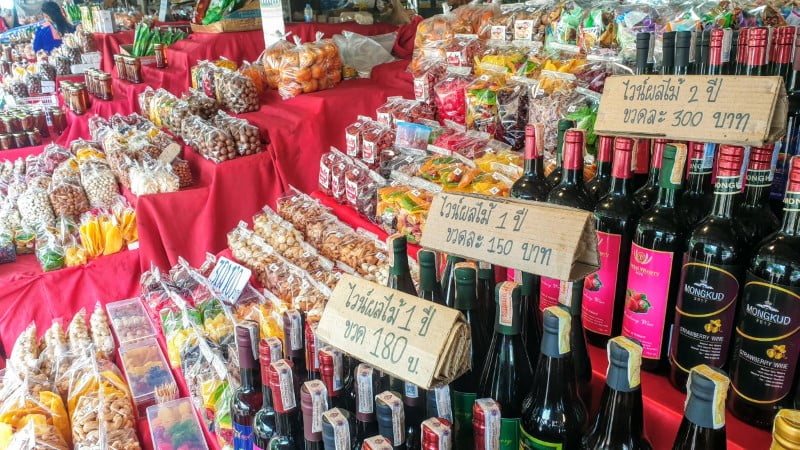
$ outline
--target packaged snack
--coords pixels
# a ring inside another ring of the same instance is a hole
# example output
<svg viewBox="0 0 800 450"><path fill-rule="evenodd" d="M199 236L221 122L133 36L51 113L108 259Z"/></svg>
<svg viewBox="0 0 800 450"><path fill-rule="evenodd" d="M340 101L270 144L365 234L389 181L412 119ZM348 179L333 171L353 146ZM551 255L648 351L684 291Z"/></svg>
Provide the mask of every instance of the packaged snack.
<svg viewBox="0 0 800 450"><path fill-rule="evenodd" d="M16 260L16 249L14 243L13 233L7 229L0 229L0 264L15 262Z"/></svg>
<svg viewBox="0 0 800 450"><path fill-rule="evenodd" d="M109 303L106 307L117 340L121 345L133 342L149 337L155 336L155 331L139 298L132 298L134 299L122 300L117 302Z"/></svg>
<svg viewBox="0 0 800 450"><path fill-rule="evenodd" d="M494 135L497 130L497 120L498 116L497 103L497 92L501 87L500 78L483 75L473 81L465 87L465 96L467 108L466 115L466 125L468 129L484 132Z"/></svg>
<svg viewBox="0 0 800 450"><path fill-rule="evenodd" d="M34 228L39 225L46 226L54 222L55 216L48 196L47 189L50 183L49 177L38 177L31 182L25 192L20 195L17 201L17 207L21 216L22 224L29 227Z"/></svg>
<svg viewBox="0 0 800 450"><path fill-rule="evenodd" d="M371 121L370 117L363 116L358 116L357 121L345 128L346 154L353 158L361 158L361 133L363 125Z"/></svg>
<svg viewBox="0 0 800 450"><path fill-rule="evenodd" d="M474 62L474 57L482 52L483 42L479 39L477 35L471 34L457 34L450 45L445 48L446 62L449 66L467 67L471 68Z"/></svg>
<svg viewBox="0 0 800 450"><path fill-rule="evenodd" d="M90 328L93 345L98 357L113 360L115 347L114 340L111 334L108 317L98 301L90 318Z"/></svg>
<svg viewBox="0 0 800 450"><path fill-rule="evenodd" d="M393 129L387 126L377 122L366 123L362 128L361 137L361 160L369 167L373 169L379 167L381 159L381 154L383 150L391 148L395 140L395 133Z"/></svg>
<svg viewBox="0 0 800 450"><path fill-rule="evenodd" d="M421 102L432 104L434 99L434 87L445 75L447 65L445 57L437 54L418 58L418 62L411 71L413 76L415 99Z"/></svg>
<svg viewBox="0 0 800 450"><path fill-rule="evenodd" d="M339 155L339 157L332 165L330 174L331 180L331 194L336 201L340 203L344 203L346 199L345 184L345 174L348 167L353 162L350 158L344 155Z"/></svg>
<svg viewBox="0 0 800 450"><path fill-rule="evenodd" d="M331 40L318 40L314 43L300 44L299 38L295 37L295 46L285 51L281 59L280 74L278 85L278 89L282 98L286 99L294 97L302 93L309 93L333 87L341 81L342 62L338 50Z"/></svg>
<svg viewBox="0 0 800 450"><path fill-rule="evenodd" d="M155 393L157 389L172 389L177 390L173 376L162 354L158 342L154 339L150 338L125 345L120 348L120 358L139 418L144 416L146 409L156 403Z"/></svg>
<svg viewBox="0 0 800 450"><path fill-rule="evenodd" d="M466 122L466 109L465 88L472 82L473 78L469 75L469 71L463 68L449 67L445 78L434 87L434 97L437 110L438 119L442 124L446 120L450 120L456 123L464 125Z"/></svg>
<svg viewBox="0 0 800 450"><path fill-rule="evenodd" d="M286 39L286 35L281 35L279 40L277 40L266 49L261 58L264 67L266 86L271 89L277 89L279 85L283 56L295 46Z"/></svg>
<svg viewBox="0 0 800 450"><path fill-rule="evenodd" d="M52 233L45 229L38 230L36 241L36 248L35 253L41 267L44 272L61 269L65 266L64 255L64 250L61 244Z"/></svg>
<svg viewBox="0 0 800 450"><path fill-rule="evenodd" d="M60 216L77 217L89 210L89 202L78 177L73 178L60 178L57 183L53 182L50 186L49 196L50 202L56 215Z"/></svg>
<svg viewBox="0 0 800 450"><path fill-rule="evenodd" d="M535 81L525 78L514 77L496 92L498 120L498 125L495 135L496 139L506 143L515 151L522 151L525 139L525 127L528 122L531 91L535 85Z"/></svg>
<svg viewBox="0 0 800 450"><path fill-rule="evenodd" d="M235 142L239 156L245 156L259 153L262 149L259 131L257 127L251 124L244 119L232 117L220 111L217 115L215 115L213 121L214 125L228 132Z"/></svg>
<svg viewBox="0 0 800 450"><path fill-rule="evenodd" d="M39 347L37 344L37 328L35 323L31 322L17 338L12 348L9 358L8 364L16 370L25 371L38 369L39 363Z"/></svg>
<svg viewBox="0 0 800 450"><path fill-rule="evenodd" d="M269 87L267 83L265 70L263 64L259 62L251 63L247 61L244 61L238 71L243 75L251 79L256 90L257 95L261 95Z"/></svg>
<svg viewBox="0 0 800 450"><path fill-rule="evenodd" d="M67 329L67 334L70 345L70 350L77 354L81 354L89 349L92 343L87 325L86 312L83 308L76 313Z"/></svg>
<svg viewBox="0 0 800 450"><path fill-rule="evenodd" d="M191 145L205 158L218 163L237 157L237 149L231 136L225 131L211 124L196 116L190 116L183 121L182 128L184 137L191 136Z"/></svg>
<svg viewBox="0 0 800 450"><path fill-rule="evenodd" d="M91 208L108 208L113 206L119 194L119 190L116 179L110 168L106 162L97 160L91 160L80 164L81 180L83 186Z"/></svg>
<svg viewBox="0 0 800 450"><path fill-rule="evenodd" d="M216 99L206 96L203 92L195 89L190 89L182 95L181 99L187 103L190 114L196 115L206 120L211 119L216 114L219 109L219 106Z"/></svg>
<svg viewBox="0 0 800 450"><path fill-rule="evenodd" d="M198 450L208 449L205 438L193 410L191 400L187 398L182 398L149 407L146 411L152 441L155 448L168 448L177 449L184 448Z"/></svg>
<svg viewBox="0 0 800 450"><path fill-rule="evenodd" d="M259 95L253 80L237 72L224 70L215 73L214 77L216 98L223 109L239 114L249 112L258 111L260 103L259 100Z"/></svg>

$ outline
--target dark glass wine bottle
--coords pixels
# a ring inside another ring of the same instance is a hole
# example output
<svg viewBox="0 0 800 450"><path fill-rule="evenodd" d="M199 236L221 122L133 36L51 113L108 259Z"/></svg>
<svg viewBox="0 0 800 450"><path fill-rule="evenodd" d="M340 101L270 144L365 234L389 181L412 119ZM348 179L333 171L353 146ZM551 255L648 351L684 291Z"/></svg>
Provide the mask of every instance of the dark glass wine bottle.
<svg viewBox="0 0 800 450"><path fill-rule="evenodd" d="M457 265L455 270L457 293L455 303L455 309L461 311L467 324L469 324L471 336L470 363L471 369L451 383L453 400L454 434L456 448L471 448L473 435L472 424L472 408L477 395L481 364L486 360L488 349L489 340L482 327L478 326L479 318L475 316L474 312L476 300L476 280L477 274L474 264L465 262Z"/></svg>
<svg viewBox="0 0 800 450"><path fill-rule="evenodd" d="M443 450L453 448L453 435L451 422L446 419L434 417L425 420L422 424L422 441L421 450ZM454 448L462 448L457 446Z"/></svg>
<svg viewBox="0 0 800 450"><path fill-rule="evenodd" d="M598 141L596 162L597 160L597 170L595 176L586 183L586 191L591 201L595 204L608 193L611 183L612 158L614 143L614 138L611 136L599 136Z"/></svg>
<svg viewBox="0 0 800 450"><path fill-rule="evenodd" d="M446 419L452 423L454 422L452 399L450 387L448 384L443 386L440 386L428 391L426 401L426 418L434 417L438 417Z"/></svg>
<svg viewBox="0 0 800 450"><path fill-rule="evenodd" d="M331 346L326 346L319 350L320 370L320 378L325 385L327 391L329 408L340 408L348 410L353 410L352 405L348 402L349 397L345 391L345 386L344 382L345 376L345 370L342 352Z"/></svg>
<svg viewBox="0 0 800 450"><path fill-rule="evenodd" d="M436 263L436 255L433 251L425 249L421 249L418 253L419 270L420 274L419 279L419 297L423 299L431 301L438 304L443 305L444 301L440 284L437 278L438 269Z"/></svg>
<svg viewBox="0 0 800 450"><path fill-rule="evenodd" d="M307 368L307 379L319 379L320 375L319 352L321 343L320 345L316 335L316 331L319 321L309 321L305 322L305 357Z"/></svg>
<svg viewBox="0 0 800 450"><path fill-rule="evenodd" d="M362 447L355 441L355 422L352 415L349 411L338 408L332 408L322 414L322 433L324 450L358 450Z"/></svg>
<svg viewBox="0 0 800 450"><path fill-rule="evenodd" d="M714 198L711 213L690 232L683 260L670 348L670 380L675 388L683 390L691 368L703 364L722 368L727 362L732 335L740 284L747 261L747 252L744 235L733 217L733 205L741 190L741 170L745 151L744 147L721 145L718 162Z"/></svg>
<svg viewBox="0 0 800 450"><path fill-rule="evenodd" d="M714 144L706 144L699 142L692 142L689 144L690 164L686 186L678 204L678 213L684 220L688 229L692 229L709 213L713 201L712 176Z"/></svg>
<svg viewBox="0 0 800 450"><path fill-rule="evenodd" d="M492 336L493 332L493 318L495 317L496 305L494 296L495 282L494 268L491 264L484 262L478 262L478 303L477 310L480 318L484 318L478 322L484 329L487 336Z"/></svg>
<svg viewBox="0 0 800 450"><path fill-rule="evenodd" d="M464 258L453 255L447 255L446 260L445 267L441 278L442 290L445 301L444 305L453 309L455 302L456 291L455 272L455 265L465 261Z"/></svg>
<svg viewBox="0 0 800 450"><path fill-rule="evenodd" d="M473 437L475 450L493 450L500 447L501 415L500 405L494 400L490 398L482 398L475 401L473 408L473 427L474 433Z"/></svg>
<svg viewBox="0 0 800 450"><path fill-rule="evenodd" d="M773 212L769 205L770 190L773 176L771 166L774 149L771 144L761 148L757 147L751 147L746 177L744 200L739 206L735 214L735 219L744 231L748 249L752 249L765 238L780 227L780 222Z"/></svg>
<svg viewBox="0 0 800 450"><path fill-rule="evenodd" d="M249 321L244 321L235 327L240 369L240 385L231 398L231 412L234 434L234 450L253 450L253 427L255 415L262 408L262 400L260 367L258 363L258 355L257 344L259 340L259 326L257 322Z"/></svg>
<svg viewBox="0 0 800 450"><path fill-rule="evenodd" d="M376 435L378 432L377 422L374 407L374 397L376 392L378 392L378 377L375 369L365 363L361 363L356 367L354 376L355 380L354 386L355 398L356 427L355 436L359 445L367 438Z"/></svg>
<svg viewBox="0 0 800 450"><path fill-rule="evenodd" d="M675 64L673 72L674 75L689 75L689 68L690 48L692 40L692 36L690 31L679 31L676 33L675 46Z"/></svg>
<svg viewBox="0 0 800 450"><path fill-rule="evenodd" d="M586 277L583 284L583 322L586 332L586 339L590 344L603 347L609 338L620 334L625 298L631 245L641 211L633 195L631 167L631 162L634 142L631 138L618 137L615 142L615 150L612 182L610 191L597 205L594 213L598 250L600 257L600 268L597 272ZM657 151L660 158L662 150Z"/></svg>
<svg viewBox="0 0 800 450"><path fill-rule="evenodd" d="M662 39L662 58L661 75L670 75L674 74L675 62L675 54L676 32L674 31L663 32Z"/></svg>
<svg viewBox="0 0 800 450"><path fill-rule="evenodd" d="M407 428L406 435L406 449L413 450L417 450L421 448L421 425L425 418L426 412L426 391L420 388L414 384L406 381L404 383L403 398L405 419Z"/></svg>
<svg viewBox="0 0 800 450"><path fill-rule="evenodd" d="M305 379L307 375L305 356L304 331L304 315L297 309L287 310L283 315L283 327L286 344L284 347L285 358L292 362L296 376L301 380Z"/></svg>
<svg viewBox="0 0 800 450"><path fill-rule="evenodd" d="M391 441L379 435L380 436L373 436L369 438L364 441L361 450L392 450L396 447L391 446Z"/></svg>
<svg viewBox="0 0 800 450"><path fill-rule="evenodd" d="M417 296L417 292L412 279L408 263L407 244L407 238L399 233L391 236L387 239L393 255L388 282L388 287L395 289L410 295Z"/></svg>
<svg viewBox="0 0 800 450"><path fill-rule="evenodd" d="M725 68L723 58L723 44L725 31L721 29L710 30L708 46L708 63L704 73L708 75L720 75L724 74Z"/></svg>
<svg viewBox="0 0 800 450"><path fill-rule="evenodd" d="M322 413L328 410L329 400L327 389L324 382L320 380L309 380L304 383L300 390L300 408L302 412L303 425L304 447L305 450L323 450L322 429Z"/></svg>
<svg viewBox="0 0 800 450"><path fill-rule="evenodd" d="M540 277L526 272L521 272L521 283L520 287L522 307L522 318L521 333L529 358L538 358L538 354L540 345L541 327L540 312L538 304L538 296L540 288Z"/></svg>
<svg viewBox="0 0 800 450"><path fill-rule="evenodd" d="M634 190L637 190L645 186L649 177L649 172L651 153L652 141L648 139L638 139L635 144L633 158L633 182Z"/></svg>
<svg viewBox="0 0 800 450"><path fill-rule="evenodd" d="M262 407L255 415L253 427L253 434L254 450L262 450L267 449L270 441L277 434L276 421L276 413L273 406L272 393L270 388L269 375L269 367L271 363L280 359L283 357L283 350L282 343L279 338L274 337L259 341L259 358L263 398L262 403Z"/></svg>
<svg viewBox="0 0 800 450"><path fill-rule="evenodd" d="M764 428L769 427L778 409L791 406L798 383L797 363L800 356L800 333L798 329L800 316L800 157L794 157L791 162L784 204L784 215L781 229L764 241L754 253L747 275L742 297L731 368L732 391L728 401L728 406L734 415L747 423Z"/></svg>
<svg viewBox="0 0 800 450"><path fill-rule="evenodd" d="M591 430L584 439L582 448L588 450L622 449L629 450L651 450L652 446L644 435L643 416L643 404L640 377L640 368L642 353L642 348L637 342L629 338L619 336L609 340L607 345L609 362L605 384L598 411Z"/></svg>
<svg viewBox="0 0 800 450"><path fill-rule="evenodd" d="M580 448L581 440L587 424L587 412L583 402L578 394L570 339L572 318L567 308L559 305L545 309L543 319L543 333L541 350L530 392L525 400L521 426L520 450L536 450L544 448Z"/></svg>
<svg viewBox="0 0 800 450"><path fill-rule="evenodd" d="M748 76L763 76L770 75L767 58L767 49L769 30L765 27L753 27L748 30L747 37L748 41L747 56L747 60L744 74Z"/></svg>
<svg viewBox="0 0 800 450"><path fill-rule="evenodd" d="M635 68L635 75L645 75L650 73L650 69L648 66L648 61L650 54L650 49L651 33L647 32L640 32L636 34L636 45Z"/></svg>
<svg viewBox="0 0 800 450"><path fill-rule="evenodd" d="M269 369L269 382L275 410L276 434L270 441L268 448L272 450L299 450L303 444L303 428L297 403L294 371L292 362L283 358L270 364Z"/></svg>
<svg viewBox="0 0 800 450"><path fill-rule="evenodd" d="M582 317L583 282L562 282L562 287L567 291L560 297L560 305L565 306L572 316L572 323L570 339L571 349L579 395L586 405L591 404L591 387L592 373L591 362L587 351L585 334Z"/></svg>
<svg viewBox="0 0 800 450"><path fill-rule="evenodd" d="M780 409L777 414L774 421L772 433L772 443L769 450L794 450L800 447L800 411L793 409Z"/></svg>
<svg viewBox="0 0 800 450"><path fill-rule="evenodd" d="M709 69L710 55L710 32L706 30L696 33L696 39L699 45L699 51L695 56L696 61L694 70L694 74L701 75L706 74Z"/></svg>
<svg viewBox="0 0 800 450"><path fill-rule="evenodd" d="M550 187L544 175L544 164L543 160L544 150L544 126L539 123L535 124L528 124L525 129L524 172L522 176L512 185L510 192L511 197L528 200L541 201L545 201L550 190Z"/></svg>
<svg viewBox="0 0 800 450"><path fill-rule="evenodd" d="M782 26L774 30L773 35L773 40L774 56L770 71L771 75L780 76L784 82L787 92L791 89L790 80L792 69L792 62L793 46L795 38L796 30L795 26Z"/></svg>
<svg viewBox="0 0 800 450"><path fill-rule="evenodd" d="M391 442L394 450L406 449L406 431L404 410L402 399L398 393L391 391L386 391L377 395L375 402L379 432L383 437Z"/></svg>
<svg viewBox="0 0 800 450"><path fill-rule="evenodd" d="M673 450L695 450L706 449L723 450L727 448L724 404L730 382L728 378L721 370L705 365L701 365L692 369L688 377L687 390L687 398L684 416L673 444Z"/></svg>
<svg viewBox="0 0 800 450"><path fill-rule="evenodd" d="M682 258L685 242L685 224L676 213L675 198L682 185L686 155L686 146L682 144L669 144L664 148L658 198L653 207L642 216L638 222L632 245L622 325L622 335L638 340L643 346L643 369L652 371L666 369L669 332L668 320L670 325L674 317L672 313L679 283Z"/></svg>
<svg viewBox="0 0 800 450"><path fill-rule="evenodd" d="M574 120L564 119L558 120L557 129L556 161L556 166L546 177L547 182L551 189L560 184L562 176L564 141L565 133L576 126L576 122Z"/></svg>
<svg viewBox="0 0 800 450"><path fill-rule="evenodd" d="M735 75L736 71L740 30L733 30L731 34L732 36L729 42L723 39L723 53L728 51L728 58L727 62L724 62L724 75ZM730 45L729 49L725 47L726 43ZM724 31L728 32L730 31L726 30Z"/></svg>
<svg viewBox="0 0 800 450"><path fill-rule="evenodd" d="M748 46L748 36L750 28L748 27L744 27L739 30L737 42L738 44L735 71L734 75L745 75L749 55Z"/></svg>
<svg viewBox="0 0 800 450"><path fill-rule="evenodd" d="M778 154L775 162L769 203L774 214L780 218L783 208L783 200L786 189L787 178L790 161L792 157L800 154L800 148L798 144L800 137L800 44L800 40L797 40L794 50L793 67L789 77L787 93L788 97L788 113L786 127L786 134L783 139L776 141L774 148Z"/></svg>
<svg viewBox="0 0 800 450"><path fill-rule="evenodd" d="M654 139L652 148L651 165L646 184L635 191L634 197L643 212L647 210L653 205L657 197L659 186L659 177L661 166L661 161L663 154L663 148L667 143L667 139Z"/></svg>
<svg viewBox="0 0 800 450"><path fill-rule="evenodd" d="M480 379L478 391L479 398L492 398L501 405L500 450L519 450L520 446L519 434L523 403L528 387L522 380L531 380L532 370L521 336L521 305L519 284L511 282L501 282L496 288L497 313L495 319L495 331Z"/></svg>

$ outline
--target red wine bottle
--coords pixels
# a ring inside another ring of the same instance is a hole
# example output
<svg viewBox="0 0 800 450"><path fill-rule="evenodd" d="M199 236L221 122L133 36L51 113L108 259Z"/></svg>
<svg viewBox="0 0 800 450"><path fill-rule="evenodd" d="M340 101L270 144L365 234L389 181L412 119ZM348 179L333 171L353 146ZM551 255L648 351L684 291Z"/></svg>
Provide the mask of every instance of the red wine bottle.
<svg viewBox="0 0 800 450"><path fill-rule="evenodd" d="M360 444L367 438L375 435L378 431L377 422L374 407L374 397L378 390L379 381L375 369L364 363L360 363L355 370L355 380L354 387L355 397L356 429L355 433L356 441Z"/></svg>
<svg viewBox="0 0 800 450"><path fill-rule="evenodd" d="M748 76L763 76L770 75L767 58L767 49L769 30L765 27L753 27L748 30L747 37L748 42L747 51L747 60L744 74Z"/></svg>
<svg viewBox="0 0 800 450"><path fill-rule="evenodd" d="M682 184L686 154L686 146L682 144L669 144L664 148L658 198L653 207L640 218L632 244L622 328L622 335L638 340L643 345L643 359L642 368L646 370L660 370L667 367L667 346L670 331L667 322L672 323L675 299L677 292L685 240L685 224L676 213L675 198Z"/></svg>
<svg viewBox="0 0 800 450"><path fill-rule="evenodd" d="M253 427L255 415L262 407L261 377L258 359L259 326L257 322L249 321L244 321L235 327L240 369L240 385L231 398L231 412L234 434L234 450L253 450Z"/></svg>
<svg viewBox="0 0 800 450"><path fill-rule="evenodd" d="M353 417L349 411L338 408L333 408L324 412L322 416L322 434L324 450L358 450L360 446L355 439L354 421Z"/></svg>
<svg viewBox="0 0 800 450"><path fill-rule="evenodd" d="M572 319L568 310L562 306L555 306L545 309L543 319L543 334L541 350L531 389L526 399L521 425L520 450L536 450L544 448L580 448L581 440L587 424L587 411L577 391L574 364L570 340Z"/></svg>
<svg viewBox="0 0 800 450"><path fill-rule="evenodd" d="M586 191L591 201L595 204L608 193L611 184L612 156L614 144L614 138L611 136L599 136L597 150L597 156L596 160L597 166L597 170L595 176L586 183Z"/></svg>
<svg viewBox="0 0 800 450"><path fill-rule="evenodd" d="M680 199L678 209L679 213L690 230L709 213L713 201L712 178L714 144L706 144L699 142L691 142L689 150L690 158L690 164L686 187Z"/></svg>
<svg viewBox="0 0 800 450"><path fill-rule="evenodd" d="M320 343L317 338L316 331L319 321L306 321L305 328L305 359L307 363L307 379L320 379L320 364L319 359Z"/></svg>
<svg viewBox="0 0 800 450"><path fill-rule="evenodd" d="M709 31L705 30L704 31L695 33L697 46L699 50L695 55L695 61L694 74L702 75L707 73L709 64L710 57L709 53L710 47L710 35Z"/></svg>
<svg viewBox="0 0 800 450"><path fill-rule="evenodd" d="M395 447L392 446L391 441L387 439L382 436L378 435L379 436L373 436L365 440L362 445L362 450L393 450Z"/></svg>
<svg viewBox="0 0 800 450"><path fill-rule="evenodd" d="M794 157L791 162L784 204L784 215L781 229L763 242L755 252L748 271L742 297L731 368L732 391L728 401L728 406L734 415L747 423L764 428L769 427L778 409L791 406L798 383L797 363L800 358L800 334L797 327L800 322L800 158Z"/></svg>
<svg viewBox="0 0 800 450"><path fill-rule="evenodd" d="M674 31L663 32L662 39L662 58L661 75L670 75L674 74L675 56L676 32Z"/></svg>
<svg viewBox="0 0 800 450"><path fill-rule="evenodd" d="M725 70L723 59L723 45L725 30L720 29L710 30L708 46L708 63L705 72L708 75L722 75Z"/></svg>
<svg viewBox="0 0 800 450"><path fill-rule="evenodd" d="M543 124L538 123L536 124L528 124L525 129L524 172L522 176L512 185L510 192L511 197L528 200L541 201L546 201L550 188L544 175L544 165L543 161L544 147L544 128Z"/></svg>
<svg viewBox="0 0 800 450"><path fill-rule="evenodd" d="M478 324L478 319L474 314L476 299L476 269L474 264L464 262L457 265L455 270L457 294L455 301L455 308L463 314L466 322L470 327L471 340L470 357L470 365L471 369L452 382L453 411L454 419L454 439L456 448L471 448L473 435L472 424L472 411L481 374L478 369L485 360L488 352L489 338Z"/></svg>
<svg viewBox="0 0 800 450"><path fill-rule="evenodd" d="M437 278L436 254L432 250L422 249L418 253L419 271L420 279L419 292L419 297L433 302L442 305L444 304L441 286Z"/></svg>
<svg viewBox="0 0 800 450"><path fill-rule="evenodd" d="M769 206L769 199L773 176L771 165L774 149L771 144L764 147L757 147L751 148L746 176L744 199L735 213L735 219L744 231L748 248L753 248L765 238L780 227L780 222Z"/></svg>
<svg viewBox="0 0 800 450"><path fill-rule="evenodd" d="M560 119L557 124L557 135L556 156L556 166L546 177L547 182L551 189L560 184L563 175L562 171L563 163L564 141L567 130L574 128L576 124L575 120L564 119Z"/></svg>
<svg viewBox="0 0 800 450"><path fill-rule="evenodd" d="M328 410L328 393L325 384L320 380L309 380L304 383L300 390L300 404L302 413L304 434L304 450L323 450L322 433L322 413Z"/></svg>
<svg viewBox="0 0 800 450"><path fill-rule="evenodd" d="M778 216L782 215L783 202L786 186L789 164L792 157L799 154L797 143L800 136L800 40L797 40L794 50L793 69L790 73L787 92L788 96L788 112L785 137L775 143L775 149L778 154L775 162L770 199L770 206L773 212Z"/></svg>
<svg viewBox="0 0 800 450"><path fill-rule="evenodd" d="M521 272L521 284L520 288L522 307L522 323L521 333L529 358L538 358L540 343L541 328L540 313L538 306L538 295L540 288L540 277L526 272Z"/></svg>
<svg viewBox="0 0 800 450"><path fill-rule="evenodd" d="M597 205L594 212L596 233L601 264L597 272L586 277L583 284L583 322L586 333L586 339L590 344L601 347L605 345L609 338L620 334L625 298L631 245L641 211L633 195L631 164L634 142L631 138L618 137L615 142L615 150L612 181L610 191ZM657 152L660 158L662 149Z"/></svg>
<svg viewBox="0 0 800 450"><path fill-rule="evenodd" d="M567 309L570 313L572 317L572 323L570 339L571 351L579 393L585 404L591 403L591 387L592 373L591 362L587 351L585 333L582 317L583 283L579 282L562 282L561 285L565 292L560 296L559 304Z"/></svg>
<svg viewBox="0 0 800 450"><path fill-rule="evenodd" d="M736 75L736 70L738 55L738 50L740 30L733 30L731 34L731 38L729 42L723 41L723 52L728 51L728 60L724 64L724 75ZM730 46L728 50L724 47L727 42Z"/></svg>
<svg viewBox="0 0 800 450"><path fill-rule="evenodd" d="M452 399L450 387L449 385L443 385L427 391L426 402L426 418L437 417L446 419L452 423L454 422Z"/></svg>
<svg viewBox="0 0 800 450"><path fill-rule="evenodd" d="M496 305L494 296L495 284L495 278L494 269L491 264L484 262L478 262L478 275L477 298L478 304L477 309L479 317L484 319L479 321L479 325L483 327L487 336L492 336L493 332L493 321L496 311Z"/></svg>
<svg viewBox="0 0 800 450"><path fill-rule="evenodd" d="M634 149L633 172L633 180L634 190L637 190L645 186L649 177L649 172L651 152L652 141L648 139L638 139Z"/></svg>
<svg viewBox="0 0 800 450"><path fill-rule="evenodd" d="M748 44L748 36L750 28L747 27L739 29L737 43L738 41L736 60L735 75L745 75L747 63L749 57Z"/></svg>
<svg viewBox="0 0 800 450"><path fill-rule="evenodd" d="M286 311L283 315L283 327L286 344L284 347L285 358L292 362L295 374L300 380L304 380L307 375L305 356L304 334L304 318L302 313L296 309Z"/></svg>
<svg viewBox="0 0 800 450"><path fill-rule="evenodd" d="M276 427L276 433L269 443L269 450L299 450L303 444L303 429L297 403L295 379L292 362L283 358L270 364L269 369L269 376L270 388L274 404Z"/></svg>
<svg viewBox="0 0 800 450"><path fill-rule="evenodd" d="M663 149L667 142L667 139L654 139L652 150L651 165L646 184L640 188L636 190L634 196L642 211L648 210L653 204L657 197L659 186L659 177L661 166L661 161L663 153Z"/></svg>
<svg viewBox="0 0 800 450"><path fill-rule="evenodd" d="M391 235L387 240L387 247L391 248L393 256L388 282L388 287L395 289L410 295L417 296L417 292L412 279L408 263L407 245L407 241L406 237L400 234Z"/></svg>
<svg viewBox="0 0 800 450"><path fill-rule="evenodd" d="M727 376L721 370L705 365L700 365L691 370L686 387L687 391L687 398L684 415L672 448L678 450L718 449L723 450L727 448L725 423L725 411L723 406L730 382Z"/></svg>
<svg viewBox="0 0 800 450"><path fill-rule="evenodd" d="M502 413L499 450L520 450L519 432L523 401L527 390L526 384L520 380L531 380L532 370L521 336L521 305L519 284L511 282L501 282L496 288L497 313L495 319L495 331L479 382L478 394L480 398L492 398L501 405Z"/></svg>
<svg viewBox="0 0 800 450"><path fill-rule="evenodd" d="M493 450L499 448L501 435L501 414L500 405L494 400L490 398L484 398L475 400L473 410L474 450Z"/></svg>
<svg viewBox="0 0 800 450"><path fill-rule="evenodd" d="M619 449L642 450L650 450L652 446L644 435L643 416L643 404L640 380L640 370L642 347L635 341L629 338L619 336L609 340L607 345L609 362L605 386L602 395L599 409L591 430L583 440L583 448L589 450Z"/></svg>
<svg viewBox="0 0 800 450"><path fill-rule="evenodd" d="M320 370L320 377L326 388L329 408L340 408L348 410L353 408L348 401L349 396L345 392L345 371L343 355L341 351L331 346L326 346L319 350Z"/></svg>
<svg viewBox="0 0 800 450"><path fill-rule="evenodd" d="M445 301L444 305L453 309L455 302L456 291L455 272L455 268L456 264L466 261L463 258L452 255L447 255L446 260L445 267L441 278L442 290Z"/></svg>
<svg viewBox="0 0 800 450"><path fill-rule="evenodd" d="M422 423L422 441L421 450L442 450L452 448L453 434L451 428L451 424L447 419L439 418L429 418ZM454 448L462 448L457 446Z"/></svg>
<svg viewBox="0 0 800 450"><path fill-rule="evenodd" d="M406 381L403 386L403 400L407 431L406 432L406 448L410 450L416 450L420 449L421 443L421 423L424 421L426 412L426 391L420 388L414 384Z"/></svg>
<svg viewBox="0 0 800 450"><path fill-rule="evenodd" d="M261 376L262 392L263 396L262 407L256 414L254 418L253 431L254 439L254 450L260 450L267 449L270 441L277 434L276 421L276 412L273 406L272 393L270 388L269 375L269 364L282 358L283 354L283 349L281 340L276 337L271 337L259 342L259 356Z"/></svg>
<svg viewBox="0 0 800 450"><path fill-rule="evenodd" d="M773 35L773 40L774 56L770 71L771 75L782 77L786 88L787 92L791 89L790 81L792 69L792 59L794 40L795 42L796 28L793 26L782 26L774 30Z"/></svg>
<svg viewBox="0 0 800 450"><path fill-rule="evenodd" d="M689 233L687 249L684 255L670 348L670 380L675 388L682 390L692 367L703 364L721 368L727 363L741 281L747 261L747 252L744 235L733 217L733 205L741 190L741 170L745 151L744 147L721 145L720 151L712 212Z"/></svg>
<svg viewBox="0 0 800 450"><path fill-rule="evenodd" d="M394 450L406 449L406 435L405 417L402 399L398 393L391 391L386 391L377 395L375 400L377 417L379 432L384 438L390 441Z"/></svg>

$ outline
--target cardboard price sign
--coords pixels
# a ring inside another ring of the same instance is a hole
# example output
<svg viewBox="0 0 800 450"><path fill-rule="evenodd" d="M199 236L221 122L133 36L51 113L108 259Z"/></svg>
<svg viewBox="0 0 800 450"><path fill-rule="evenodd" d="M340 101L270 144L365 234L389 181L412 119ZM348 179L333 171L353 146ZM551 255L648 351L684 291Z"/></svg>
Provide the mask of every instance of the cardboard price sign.
<svg viewBox="0 0 800 450"><path fill-rule="evenodd" d="M318 337L325 342L395 377L405 380L425 389L449 383L467 371L469 367L470 332L460 312L408 294L349 275L344 275L335 288L326 306L317 330Z"/></svg>
<svg viewBox="0 0 800 450"><path fill-rule="evenodd" d="M788 107L785 88L781 77L710 76L676 76L642 75L638 76L614 76L606 80L595 126L596 134L633 136L707 142L747 146L762 146L785 136Z"/></svg>
<svg viewBox="0 0 800 450"><path fill-rule="evenodd" d="M447 253L561 280L579 280L599 269L599 259L593 219L590 212L548 204L523 200L450 193L437 193L432 203L421 242L421 246Z"/></svg>

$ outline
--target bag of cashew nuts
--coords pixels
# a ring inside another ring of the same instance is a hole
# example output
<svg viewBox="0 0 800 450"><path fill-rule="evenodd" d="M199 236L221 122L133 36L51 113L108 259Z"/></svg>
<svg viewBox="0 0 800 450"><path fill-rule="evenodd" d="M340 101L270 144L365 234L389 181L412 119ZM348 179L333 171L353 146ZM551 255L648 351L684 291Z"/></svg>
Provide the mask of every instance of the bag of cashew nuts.
<svg viewBox="0 0 800 450"><path fill-rule="evenodd" d="M81 181L87 196L89 203L92 208L109 208L114 205L119 194L119 188L115 176L106 162L99 159L93 159L81 163L80 167L81 177Z"/></svg>
<svg viewBox="0 0 800 450"><path fill-rule="evenodd" d="M49 193L50 202L56 215L74 218L90 209L89 202L80 181L80 177L59 177L57 182L51 182Z"/></svg>
<svg viewBox="0 0 800 450"><path fill-rule="evenodd" d="M260 101L258 93L252 79L240 73L228 70L222 70L214 74L214 78L216 98L223 109L237 114L256 111L260 108Z"/></svg>
<svg viewBox="0 0 800 450"><path fill-rule="evenodd" d="M213 117L212 123L219 128L227 131L233 139L239 156L247 156L261 152L263 148L259 134L259 129L244 119L232 117L224 112L220 111Z"/></svg>

